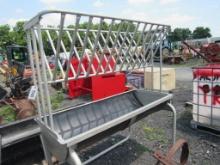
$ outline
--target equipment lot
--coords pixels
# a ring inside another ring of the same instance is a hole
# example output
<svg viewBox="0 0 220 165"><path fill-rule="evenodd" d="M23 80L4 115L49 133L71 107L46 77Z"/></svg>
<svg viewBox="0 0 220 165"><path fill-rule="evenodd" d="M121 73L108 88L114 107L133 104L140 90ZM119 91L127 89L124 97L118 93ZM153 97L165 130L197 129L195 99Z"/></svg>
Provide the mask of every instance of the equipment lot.
<svg viewBox="0 0 220 165"><path fill-rule="evenodd" d="M165 111L161 111L150 116L142 121L135 124L132 128L131 139L121 146L93 162L91 164L97 165L102 164L116 165L125 164L139 165L146 164L153 164L157 162L152 156L152 151L159 149L167 152L168 146L168 139L171 139L171 129L172 119L171 114ZM190 155L188 164L205 165L217 165L220 161L219 152L220 154L220 146L219 137L203 132L197 130L193 130L190 126L190 120L192 119L191 106L185 107L185 102L192 101L192 78L191 69L188 67L177 67L176 70L177 88L173 92L174 96L173 103L177 111L177 139L182 138L186 139L189 143L190 149ZM20 165L33 164L41 164L41 160L43 159L43 151L39 148L40 144L39 139L34 139L8 149L6 154L4 150L3 155L17 152L18 157L11 162L7 162L4 164L16 164ZM127 134L127 129L106 141L100 143L95 146L93 146L85 151L81 151L82 159L86 159L91 155L96 153L110 145L115 143L124 136ZM22 149L26 148L28 153L26 155ZM169 121L167 121L167 116L169 117ZM35 147L31 149L34 145Z"/></svg>

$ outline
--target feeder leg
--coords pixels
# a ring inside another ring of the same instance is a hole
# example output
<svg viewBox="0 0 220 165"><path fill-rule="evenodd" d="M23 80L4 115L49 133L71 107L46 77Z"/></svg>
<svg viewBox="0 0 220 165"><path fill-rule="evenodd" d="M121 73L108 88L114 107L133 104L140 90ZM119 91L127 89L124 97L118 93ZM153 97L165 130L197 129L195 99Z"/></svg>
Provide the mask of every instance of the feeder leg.
<svg viewBox="0 0 220 165"><path fill-rule="evenodd" d="M0 165L1 165L2 161L2 137L0 133Z"/></svg>
<svg viewBox="0 0 220 165"><path fill-rule="evenodd" d="M82 163L78 155L75 151L74 149L70 148L69 149L69 156L67 162L72 165L82 165Z"/></svg>
<svg viewBox="0 0 220 165"><path fill-rule="evenodd" d="M167 103L167 104L170 108L173 113L173 135L172 136L173 144L175 144L176 138L176 110L174 106L170 103Z"/></svg>
<svg viewBox="0 0 220 165"><path fill-rule="evenodd" d="M40 135L41 140L44 153L45 158L48 163L48 165L53 165L52 161L51 157L52 159L51 155L46 146L45 141L42 135Z"/></svg>

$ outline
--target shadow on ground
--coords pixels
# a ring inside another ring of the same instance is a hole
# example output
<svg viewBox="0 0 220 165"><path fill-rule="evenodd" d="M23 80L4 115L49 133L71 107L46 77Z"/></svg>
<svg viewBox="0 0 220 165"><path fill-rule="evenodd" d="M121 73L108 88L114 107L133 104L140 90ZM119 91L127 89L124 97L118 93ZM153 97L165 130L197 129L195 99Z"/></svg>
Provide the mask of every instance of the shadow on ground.
<svg viewBox="0 0 220 165"><path fill-rule="evenodd" d="M94 165L99 165L103 164L108 165L120 165L124 164L128 165L135 161L139 157L145 152L151 152L151 150L144 146L136 142L138 141L130 139L128 141L114 149L98 159L89 164ZM104 141L103 141L97 145L91 147L84 152L82 151L81 155L81 159L84 160L85 160L107 148L115 144L121 140L125 138L126 137L119 135L115 135L117 136L112 136L112 137Z"/></svg>

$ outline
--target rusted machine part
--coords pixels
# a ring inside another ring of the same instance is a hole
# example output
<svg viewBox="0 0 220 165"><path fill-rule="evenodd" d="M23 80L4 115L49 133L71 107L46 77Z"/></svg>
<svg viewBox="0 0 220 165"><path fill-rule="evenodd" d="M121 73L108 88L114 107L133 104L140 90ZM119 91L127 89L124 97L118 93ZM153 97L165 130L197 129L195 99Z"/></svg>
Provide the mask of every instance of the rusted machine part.
<svg viewBox="0 0 220 165"><path fill-rule="evenodd" d="M166 165L176 165L177 163L175 162L174 157L177 151L181 149L182 149L180 157L180 162L177 164L183 165L185 165L187 162L189 154L189 149L187 141L183 139L179 139L171 148L166 155L161 154L161 152L159 151L157 151L152 155L158 160L156 164L157 165L161 164Z"/></svg>
<svg viewBox="0 0 220 165"><path fill-rule="evenodd" d="M206 61L210 63L212 63L211 59L210 59L194 48L184 41L181 42L190 49L197 53L197 55L201 57Z"/></svg>
<svg viewBox="0 0 220 165"><path fill-rule="evenodd" d="M22 119L33 116L36 114L35 111L35 106L33 102L27 99L15 99L17 100L13 100L13 104L15 105L17 112L17 119Z"/></svg>
<svg viewBox="0 0 220 165"><path fill-rule="evenodd" d="M220 46L216 43L208 43L210 44L203 45L200 50L201 54L202 53L210 59L211 59L212 62L220 62L220 55L219 57L220 53Z"/></svg>

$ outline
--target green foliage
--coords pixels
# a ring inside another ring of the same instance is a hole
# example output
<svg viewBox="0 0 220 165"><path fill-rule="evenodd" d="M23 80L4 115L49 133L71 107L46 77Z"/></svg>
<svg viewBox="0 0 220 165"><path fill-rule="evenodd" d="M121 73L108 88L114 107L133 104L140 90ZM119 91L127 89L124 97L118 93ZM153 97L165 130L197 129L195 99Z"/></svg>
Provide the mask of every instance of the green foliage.
<svg viewBox="0 0 220 165"><path fill-rule="evenodd" d="M3 121L1 124L6 124L12 122L16 120L16 114L14 110L11 106L7 105L5 105L1 107L0 110L0 116L2 117Z"/></svg>
<svg viewBox="0 0 220 165"><path fill-rule="evenodd" d="M8 45L15 44L26 46L26 39L25 32L23 27L24 25L24 21L18 21L14 27L11 30L9 25L0 25L0 48L6 49L4 48ZM206 27L196 27L192 34L189 28L176 28L172 31L169 32L169 34L168 38L169 38L171 42L180 41L192 38L192 37L196 39L198 38L202 38L211 37L210 29ZM115 23L112 27L112 31L117 31L119 27L121 27L121 31L134 31L136 27L133 23L129 22L123 22L119 23ZM55 54L54 53L50 45L47 35L45 31L42 31L42 36L44 44L44 49L46 54L49 55ZM66 33L63 33L62 40L68 51L70 48L70 42ZM57 35L55 31L50 31L51 38L53 42L55 49L56 47ZM108 30L110 25L110 24L104 21L101 25L101 29L104 30ZM79 28L82 29L87 29L88 25L89 25L88 22L83 22L85 23L80 23ZM99 27L99 23L94 23L90 25L90 29L95 29L96 31ZM96 40L95 39L92 33L90 31L88 35L92 43ZM141 33L137 33L134 38L137 43L137 41ZM76 47L81 47L79 40L77 40L76 43ZM84 38L84 32L80 32L80 35L83 40ZM103 46L104 45L104 41L100 40L100 44ZM74 28L74 25L69 25L68 28ZM114 41L114 37L112 34L111 37ZM102 34L106 37L107 33L105 34L106 33ZM142 44L143 40L142 38L140 44ZM111 44L109 41L108 45L111 46ZM121 38L118 42L122 42ZM73 30L70 34L71 35L73 34ZM62 48L61 47L61 52L63 52ZM148 37L147 42L149 39Z"/></svg>
<svg viewBox="0 0 220 165"><path fill-rule="evenodd" d="M10 33L11 33L10 30L10 26L8 25L0 25L0 47L3 48L4 48L8 45L12 43L12 38L10 37L12 37Z"/></svg>
<svg viewBox="0 0 220 165"><path fill-rule="evenodd" d="M169 36L169 40L172 42L178 41L182 41L190 38L192 34L192 33L189 28L176 28L171 32L170 32Z"/></svg>
<svg viewBox="0 0 220 165"><path fill-rule="evenodd" d="M19 21L19 23L18 21L13 29L13 33L12 31L13 36L13 40L15 44L19 45L26 46L26 41L25 39L26 35L25 37L24 24L26 22L22 21Z"/></svg>
<svg viewBox="0 0 220 165"><path fill-rule="evenodd" d="M194 39L198 39L203 38L210 37L212 36L209 28L207 27L196 27L193 31L192 33L189 28L176 28L172 31L170 32L168 37L171 42L182 41L184 40L193 38Z"/></svg>
<svg viewBox="0 0 220 165"><path fill-rule="evenodd" d="M7 25L0 25L0 47L4 49L7 48L5 47L12 44L23 45L21 46L26 46L25 33L24 28L23 30L24 22L25 21L20 21L18 22L17 22L15 26L14 26L12 30L9 25L5 24Z"/></svg>
<svg viewBox="0 0 220 165"><path fill-rule="evenodd" d="M59 92L56 92L56 94L52 95L51 98L52 109L54 110L60 107L60 105L64 99L63 93L61 91L57 91Z"/></svg>
<svg viewBox="0 0 220 165"><path fill-rule="evenodd" d="M207 27L199 27L195 28L195 30L193 32L193 38L196 39L204 38L211 37L210 29Z"/></svg>

